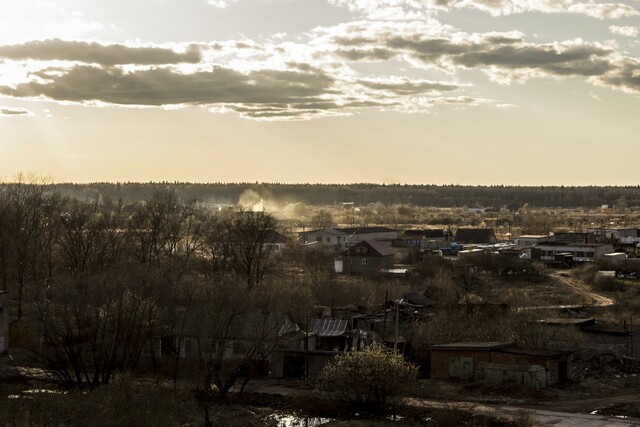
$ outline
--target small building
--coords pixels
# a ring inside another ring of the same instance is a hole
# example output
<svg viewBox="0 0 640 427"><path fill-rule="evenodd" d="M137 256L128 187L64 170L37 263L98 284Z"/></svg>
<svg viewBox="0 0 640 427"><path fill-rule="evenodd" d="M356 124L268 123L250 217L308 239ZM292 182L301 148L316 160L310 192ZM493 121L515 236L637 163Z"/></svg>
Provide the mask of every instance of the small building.
<svg viewBox="0 0 640 427"><path fill-rule="evenodd" d="M466 244L492 244L497 242L494 230L491 228L459 228L456 232L454 239L456 242Z"/></svg>
<svg viewBox="0 0 640 427"><path fill-rule="evenodd" d="M571 352L528 348L518 348L514 343L506 342L463 342L457 343L435 345L431 346L431 377L443 379L455 378L460 379L479 379L518 382L522 384L540 387L551 385L568 380L571 372ZM546 370L543 380L539 366Z"/></svg>
<svg viewBox="0 0 640 427"><path fill-rule="evenodd" d="M584 243L562 243L557 241L540 244L532 248L532 259L550 263L558 262L557 254L570 255L575 262L591 262L600 259L606 254L615 252L612 244Z"/></svg>
<svg viewBox="0 0 640 427"><path fill-rule="evenodd" d="M553 236L555 242L567 244L571 243L582 244L588 243L589 233L569 232L554 232Z"/></svg>
<svg viewBox="0 0 640 427"><path fill-rule="evenodd" d="M538 244L550 242L554 240L554 236L546 235L523 235L516 238L517 246L524 247L533 246L537 246Z"/></svg>
<svg viewBox="0 0 640 427"><path fill-rule="evenodd" d="M273 377L297 378L317 376L327 362L336 356L350 350L360 350L368 345L368 334L361 330L351 328L351 322L345 319L329 318L318 318L311 321L308 328L308 332L301 332L289 341L287 346L276 349L273 353L271 359L271 373Z"/></svg>
<svg viewBox="0 0 640 427"><path fill-rule="evenodd" d="M269 248L275 251L280 251L285 248L286 245L290 243L291 239L284 235L274 230L266 230L262 240L264 246Z"/></svg>
<svg viewBox="0 0 640 427"><path fill-rule="evenodd" d="M545 368L539 365L524 365L500 363L494 363L480 362L477 367L475 373L475 379L499 383L507 382L526 385L535 389L543 388L547 386L547 376Z"/></svg>
<svg viewBox="0 0 640 427"><path fill-rule="evenodd" d="M377 274L380 270L392 268L393 263L393 251L377 242L364 240L342 252L341 256L335 260L335 270L337 273L358 274Z"/></svg>
<svg viewBox="0 0 640 427"><path fill-rule="evenodd" d="M640 327L634 325L629 323L616 324L600 322L596 322L582 328L582 332L584 337L584 342L582 351L586 359L606 355L610 355L612 359L619 360L624 356L635 358L640 358Z"/></svg>
<svg viewBox="0 0 640 427"><path fill-rule="evenodd" d="M8 349L9 343L9 310L8 291L0 291L0 354L3 354Z"/></svg>

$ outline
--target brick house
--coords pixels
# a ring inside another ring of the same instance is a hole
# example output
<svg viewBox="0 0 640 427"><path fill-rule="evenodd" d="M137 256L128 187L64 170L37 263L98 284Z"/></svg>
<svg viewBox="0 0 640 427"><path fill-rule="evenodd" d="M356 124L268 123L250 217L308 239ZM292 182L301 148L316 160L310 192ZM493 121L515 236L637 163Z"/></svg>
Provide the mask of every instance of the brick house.
<svg viewBox="0 0 640 427"><path fill-rule="evenodd" d="M570 378L571 366L571 352L526 348L518 348L514 343L504 342L464 342L431 346L431 377L441 379L487 379L495 381L514 382L541 387L566 381ZM493 372L500 371L502 375L485 375L487 368ZM539 376L540 368L544 368L544 374L541 382Z"/></svg>
<svg viewBox="0 0 640 427"><path fill-rule="evenodd" d="M383 269L390 269L393 265L393 252L387 247L373 241L364 240L350 247L341 253L341 256L335 260L335 270L337 273L358 274L376 274Z"/></svg>

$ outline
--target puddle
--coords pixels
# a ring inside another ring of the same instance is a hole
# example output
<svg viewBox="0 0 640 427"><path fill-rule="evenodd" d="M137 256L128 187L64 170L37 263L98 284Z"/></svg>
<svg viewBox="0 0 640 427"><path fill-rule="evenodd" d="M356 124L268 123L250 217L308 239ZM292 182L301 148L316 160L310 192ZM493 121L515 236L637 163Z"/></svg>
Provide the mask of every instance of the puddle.
<svg viewBox="0 0 640 427"><path fill-rule="evenodd" d="M278 422L277 427L314 427L321 426L330 422L334 420L330 418L308 417L303 417L291 415L271 415L269 418Z"/></svg>

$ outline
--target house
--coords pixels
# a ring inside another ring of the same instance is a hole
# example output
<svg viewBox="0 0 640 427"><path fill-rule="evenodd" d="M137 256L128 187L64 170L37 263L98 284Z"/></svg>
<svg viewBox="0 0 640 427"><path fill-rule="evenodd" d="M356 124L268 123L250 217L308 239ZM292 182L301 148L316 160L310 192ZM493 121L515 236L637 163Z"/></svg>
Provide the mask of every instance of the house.
<svg viewBox="0 0 640 427"><path fill-rule="evenodd" d="M463 342L431 346L431 377L443 379L455 378L460 379L481 379L500 382L514 382L539 388L566 381L571 377L571 352L529 348L519 348L514 343L504 342Z"/></svg>
<svg viewBox="0 0 640 427"><path fill-rule="evenodd" d="M267 374L272 357L272 350L285 341L288 337L297 333L300 329L287 315L273 312L267 313L259 309L248 309L230 317L226 317L216 320L214 314L211 322L206 322L208 307L197 306L186 310L183 321L176 325L171 332L159 337L157 350L161 357L173 357L178 356L182 359L194 361L214 348L221 351L221 360L227 363L244 362L253 363L262 375Z"/></svg>
<svg viewBox="0 0 640 427"><path fill-rule="evenodd" d="M398 237L398 231L387 227L377 227L334 228L317 230L301 233L299 235L302 244L306 244L310 247L319 247L329 248L337 252L343 251L348 247L362 240L378 241L383 240L390 241Z"/></svg>
<svg viewBox="0 0 640 427"><path fill-rule="evenodd" d="M8 291L0 291L0 354L3 354L8 349L9 343L9 310Z"/></svg>
<svg viewBox="0 0 640 427"><path fill-rule="evenodd" d="M477 244L492 244L498 242L494 232L493 228L459 228L456 232L454 239L457 243L470 244L470 243Z"/></svg>
<svg viewBox="0 0 640 427"><path fill-rule="evenodd" d="M322 229L307 232L299 233L300 243L312 248L323 248L332 250L337 252L347 244L347 235L343 232L336 229Z"/></svg>
<svg viewBox="0 0 640 427"><path fill-rule="evenodd" d="M335 270L337 273L358 274L377 274L380 270L392 268L393 262L393 252L388 248L374 241L363 240L355 245L350 247L341 253L341 256L335 260Z"/></svg>

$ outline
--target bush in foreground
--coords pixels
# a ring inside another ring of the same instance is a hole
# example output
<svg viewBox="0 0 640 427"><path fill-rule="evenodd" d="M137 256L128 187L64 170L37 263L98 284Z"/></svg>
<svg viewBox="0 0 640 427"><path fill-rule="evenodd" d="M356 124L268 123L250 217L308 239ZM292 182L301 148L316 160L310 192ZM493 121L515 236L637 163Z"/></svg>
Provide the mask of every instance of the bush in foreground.
<svg viewBox="0 0 640 427"><path fill-rule="evenodd" d="M404 360L403 356L393 350L374 344L361 351L350 351L336 357L325 365L318 378L317 389L327 397L339 400L349 405L354 409L376 412L384 411L393 407L402 396L416 387L417 368Z"/></svg>

